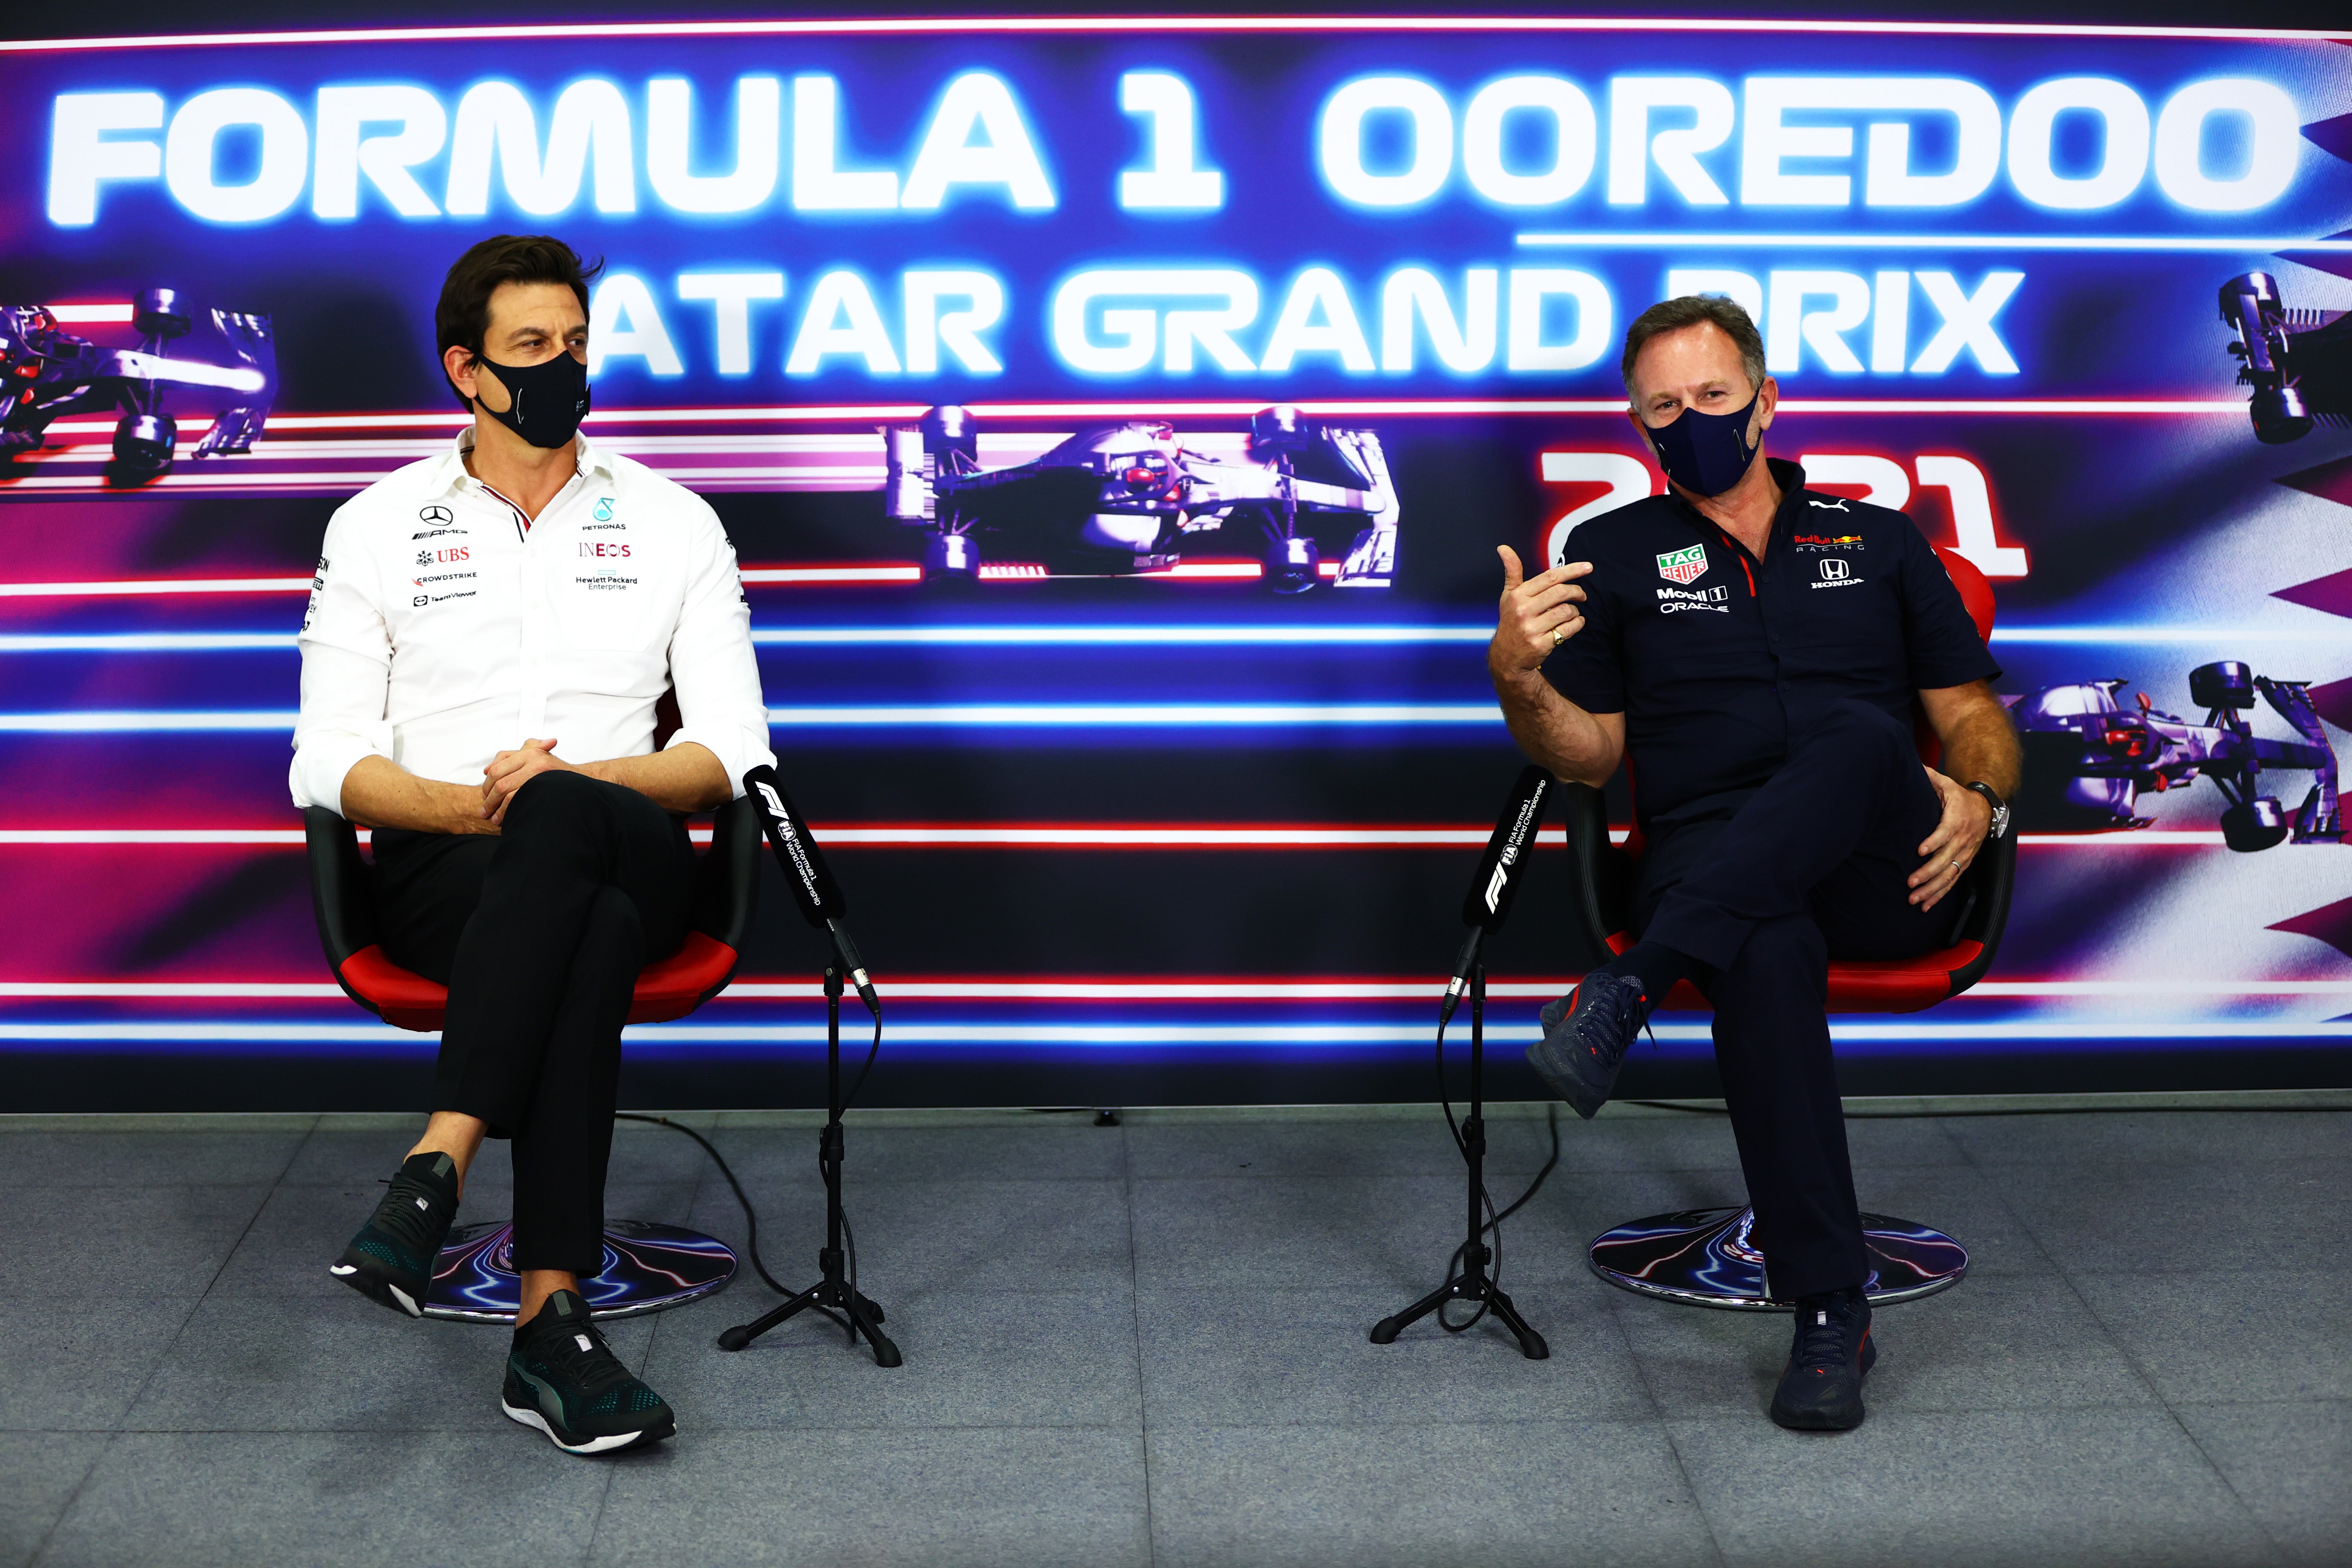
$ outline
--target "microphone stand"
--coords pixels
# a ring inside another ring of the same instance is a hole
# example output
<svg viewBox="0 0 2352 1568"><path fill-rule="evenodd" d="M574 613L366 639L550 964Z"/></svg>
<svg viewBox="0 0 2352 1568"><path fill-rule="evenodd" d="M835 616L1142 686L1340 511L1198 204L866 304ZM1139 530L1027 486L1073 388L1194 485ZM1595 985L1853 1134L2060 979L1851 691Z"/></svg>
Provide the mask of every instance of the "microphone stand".
<svg viewBox="0 0 2352 1568"><path fill-rule="evenodd" d="M829 963L823 973L827 1007L827 1063L828 1116L819 1136L819 1165L825 1184L827 1205L825 1246L819 1251L820 1281L751 1322L727 1329L718 1337L720 1348L731 1352L742 1350L755 1339L803 1311L812 1308L837 1310L846 1321L852 1344L862 1331L878 1366L891 1369L903 1364L898 1346L882 1332L883 1309L857 1291L845 1270L845 1222L841 1194L841 1166L845 1149L841 1075L840 1017L844 984L841 962Z"/></svg>
<svg viewBox="0 0 2352 1568"><path fill-rule="evenodd" d="M1466 1240L1457 1254L1461 1268L1436 1289L1395 1315L1381 1320L1369 1331L1371 1343L1384 1345L1393 1342L1404 1328L1425 1316L1438 1312L1440 1325L1459 1332L1444 1321L1441 1309L1455 1300L1477 1303L1512 1331L1527 1359L1549 1359L1546 1341L1520 1316L1510 1299L1486 1273L1492 1254L1485 1240L1483 1163L1486 1149L1483 1109L1483 1016L1486 980L1482 958L1473 962L1467 988L1471 1022L1469 1101L1460 1130L1461 1149L1467 1165Z"/></svg>

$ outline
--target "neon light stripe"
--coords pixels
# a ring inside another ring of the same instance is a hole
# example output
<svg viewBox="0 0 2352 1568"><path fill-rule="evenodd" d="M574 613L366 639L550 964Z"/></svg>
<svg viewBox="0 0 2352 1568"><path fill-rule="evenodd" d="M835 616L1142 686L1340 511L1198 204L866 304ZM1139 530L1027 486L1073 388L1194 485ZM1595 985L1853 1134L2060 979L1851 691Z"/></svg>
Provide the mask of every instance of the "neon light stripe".
<svg viewBox="0 0 2352 1568"><path fill-rule="evenodd" d="M953 625L950 626L753 628L754 645L773 647L943 645L963 647L1157 646L1213 647L1311 646L1420 646L1484 644L1492 637L1491 628L1475 626L1335 626L1093 625L1089 626Z"/></svg>
<svg viewBox="0 0 2352 1568"><path fill-rule="evenodd" d="M823 844L838 847L1228 849L1445 848L1485 845L1490 830L1475 826L1153 825L1152 824L835 824L818 829ZM43 827L0 829L2 846L302 846L305 834L296 828L137 828ZM2125 849L2221 846L2226 840L2218 830L2116 830L2073 834L2020 833L2021 848ZM1548 847L1565 847L1565 828L1543 828L1538 841ZM708 844L711 829L699 826L689 829L696 842ZM1612 827L1611 841L1622 845L1629 836L1625 827ZM362 827L359 839L369 842L369 831Z"/></svg>
<svg viewBox="0 0 2352 1568"><path fill-rule="evenodd" d="M800 626L753 628L751 640L764 647L1069 647L1457 646L1486 643L1492 629L1482 626L1118 625L978 625L906 626ZM2346 639L2344 628L2329 626L2171 626L2139 625L1996 628L1992 643L2022 646L2178 646L2219 642L2336 643ZM297 638L289 633L154 633L0 635L0 653L71 652L233 651L293 648ZM924 571L919 565L876 565L745 568L740 574L746 584L920 582ZM180 583L0 584L0 597L183 592ZM308 591L310 579L191 582L184 590L197 593Z"/></svg>
<svg viewBox="0 0 2352 1568"><path fill-rule="evenodd" d="M67 712L0 714L0 733L89 733L208 731L292 731L297 715L291 711L174 711L87 710Z"/></svg>
<svg viewBox="0 0 2352 1568"><path fill-rule="evenodd" d="M134 319L133 308L129 301L105 303L54 304L44 307L59 324L130 324Z"/></svg>
<svg viewBox="0 0 2352 1568"><path fill-rule="evenodd" d="M2163 252L2203 252L2352 251L2352 240L2270 237L2030 235L1740 234L1591 233L1520 233L1516 243L1529 248L1897 249Z"/></svg>
<svg viewBox="0 0 2352 1568"><path fill-rule="evenodd" d="M1784 398L1779 406L1792 413L1890 414L2166 415L2243 414L2243 399L1916 399ZM1626 405L1622 397L1589 399L1312 399L1290 405L1312 416L1622 416ZM979 403L963 405L980 419L1246 418L1268 406L1265 400L1177 401ZM795 405L610 410L590 415L588 424L733 422L816 423L918 419L927 405ZM421 412L271 416L270 431L385 429L431 426L456 429L470 423L464 416ZM49 426L51 432L110 437L113 420L61 420ZM420 448L431 453L443 449L437 441ZM1005 437L1043 433L1005 431ZM625 437L604 437L617 446Z"/></svg>
<svg viewBox="0 0 2352 1568"><path fill-rule="evenodd" d="M191 579L150 579L80 582L0 583L0 597L68 597L179 594L308 593L314 583L310 576L277 578Z"/></svg>
<svg viewBox="0 0 2352 1568"><path fill-rule="evenodd" d="M1996 644L2058 646L2186 645L2245 642L2345 644L2352 636L2339 621L2315 624L2279 626L2267 624L2238 626L2174 626L2142 625L1996 628L1990 640Z"/></svg>
<svg viewBox="0 0 2352 1568"><path fill-rule="evenodd" d="M953 1024L905 1020L892 1026L891 1037L898 1046L1047 1046L1105 1048L1158 1046L1252 1047L1314 1050L1350 1046L1391 1046L1427 1048L1431 1032L1428 1024L1045 1025L1035 1023ZM1996 1040L2028 1044L2238 1040L2352 1040L2352 1024L2215 1019L2193 1023L2151 1023L2141 1026L2045 1023L1895 1024L1831 1022L1831 1034L1840 1043L1980 1043ZM49 1044L142 1043L309 1045L346 1042L385 1046L405 1044L422 1052L439 1034L402 1031L382 1024L135 1023L0 1023L0 1041ZM636 1026L624 1030L624 1040L641 1048L685 1045L821 1046L825 1036L822 1025L737 1026L674 1024ZM1662 1041L1702 1047L1711 1040L1710 1025L1660 1023L1654 1031ZM1530 1043L1540 1036L1535 1024L1489 1023L1488 1039L1511 1046Z"/></svg>
<svg viewBox="0 0 2352 1568"><path fill-rule="evenodd" d="M2120 25L1756 19L1264 16L1241 17L1174 16L1100 16L781 20L659 23L552 24L194 34L0 42L0 53L247 46L512 39L1009 34L1358 32L1446 33L1716 32L1950 37L2102 37L2263 42L2322 42L2352 40L2352 34L2309 29L2196 28Z"/></svg>
<svg viewBox="0 0 2352 1568"><path fill-rule="evenodd" d="M745 585L844 583L920 583L925 572L919 564L869 564L796 567L742 568L738 575Z"/></svg>
<svg viewBox="0 0 2352 1568"><path fill-rule="evenodd" d="M293 650L297 645L295 633L131 633L127 634L71 634L0 635L0 654L58 652L69 653L189 652L266 650Z"/></svg>
<svg viewBox="0 0 2352 1568"><path fill-rule="evenodd" d="M1443 981L1380 979L1205 981L1202 980L893 979L883 982L890 998L899 1001L1144 1003L1255 1002L1426 1002L1440 998L1447 988ZM2352 995L2352 981L1984 981L1959 998L2181 996L2239 998ZM225 981L129 982L0 981L0 997L28 999L333 999L344 994L336 984ZM728 1002L821 999L823 987L815 982L736 981L723 994ZM1575 984L1575 975L1545 980L1489 982L1488 995L1496 1000L1550 1000Z"/></svg>
<svg viewBox="0 0 2352 1568"><path fill-rule="evenodd" d="M785 728L849 727L1248 728L1289 726L1444 725L1499 725L1500 710L1489 704L1260 703L1213 704L972 704L771 708L767 713L771 726Z"/></svg>

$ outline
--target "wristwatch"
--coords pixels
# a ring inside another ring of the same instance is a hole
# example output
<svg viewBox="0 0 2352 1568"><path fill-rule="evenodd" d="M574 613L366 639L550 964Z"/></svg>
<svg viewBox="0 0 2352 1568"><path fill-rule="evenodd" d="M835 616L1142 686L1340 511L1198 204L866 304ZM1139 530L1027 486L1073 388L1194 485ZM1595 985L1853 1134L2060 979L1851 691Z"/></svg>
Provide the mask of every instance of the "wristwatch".
<svg viewBox="0 0 2352 1568"><path fill-rule="evenodd" d="M1989 837L1997 839L2006 836L2011 818L2010 809L1998 794L1989 785L1981 782L1969 782L1964 787L1983 796L1990 805L1991 816Z"/></svg>

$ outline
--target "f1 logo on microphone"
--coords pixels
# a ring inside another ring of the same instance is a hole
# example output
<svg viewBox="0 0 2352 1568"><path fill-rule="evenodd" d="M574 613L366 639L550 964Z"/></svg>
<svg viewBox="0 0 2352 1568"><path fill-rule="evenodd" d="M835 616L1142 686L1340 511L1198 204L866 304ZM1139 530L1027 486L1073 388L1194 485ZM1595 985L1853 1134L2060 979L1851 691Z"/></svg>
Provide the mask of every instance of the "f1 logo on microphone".
<svg viewBox="0 0 2352 1568"><path fill-rule="evenodd" d="M782 828L790 828L792 822L789 813L778 794L772 786L762 782L756 784L755 787L763 799L772 817Z"/></svg>
<svg viewBox="0 0 2352 1568"><path fill-rule="evenodd" d="M1497 864L1490 879L1485 896L1486 906L1490 912L1497 911L1500 899L1509 878L1510 868L1508 862Z"/></svg>

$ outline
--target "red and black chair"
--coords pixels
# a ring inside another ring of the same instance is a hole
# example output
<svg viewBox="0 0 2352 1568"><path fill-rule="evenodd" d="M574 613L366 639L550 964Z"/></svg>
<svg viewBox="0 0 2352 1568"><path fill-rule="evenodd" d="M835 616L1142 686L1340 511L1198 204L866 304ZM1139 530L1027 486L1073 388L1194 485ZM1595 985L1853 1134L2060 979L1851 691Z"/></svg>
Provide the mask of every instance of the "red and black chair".
<svg viewBox="0 0 2352 1568"><path fill-rule="evenodd" d="M441 1029L447 999L446 988L394 963L381 947L374 868L362 855L354 825L333 811L313 806L303 811L312 902L322 949L340 985L355 1003L398 1028L429 1033ZM679 951L646 964L636 981L629 1023L653 1023L685 1017L727 987L755 912L762 835L758 812L740 799L716 812L710 848L699 858L695 911ZM651 1222L607 1221L604 1269L582 1286L594 1318L635 1315L684 1303L721 1289L735 1273L737 1256L722 1243L700 1233ZM512 1323L520 1303L520 1281L511 1266L511 1226L504 1221L457 1226L443 1251L425 1308L425 1316Z"/></svg>
<svg viewBox="0 0 2352 1568"><path fill-rule="evenodd" d="M1601 1278L1625 1289L1685 1304L1783 1311L1789 1306L1766 1296L1765 1260L1751 1239L1752 1211L1741 1206L1687 1210L1629 1221L1601 1235L1589 1247L1590 1266ZM1954 939L1948 946L1906 961L1832 962L1828 973L1829 1013L1911 1013L1930 1007L1970 988L1989 972L2006 925L2014 879L2017 835L2012 831L1987 844L1948 897L1961 901ZM1622 848L1612 845L1602 791L1573 783L1564 787L1566 828L1574 872L1570 903L1570 938L1589 961L1626 950L1634 866L1643 847L1638 826ZM1930 1227L1867 1212L1862 1218L1874 1273L1866 1288L1874 1304L1913 1300L1958 1284L1969 1264L1962 1244ZM1979 570L1954 551L1937 551L1982 637L1990 639L1994 619L1994 595ZM1706 1010L1706 997L1684 982L1662 1004L1667 1010ZM1932 766L1940 748L1922 717L1918 728L1921 760Z"/></svg>

